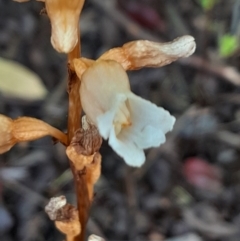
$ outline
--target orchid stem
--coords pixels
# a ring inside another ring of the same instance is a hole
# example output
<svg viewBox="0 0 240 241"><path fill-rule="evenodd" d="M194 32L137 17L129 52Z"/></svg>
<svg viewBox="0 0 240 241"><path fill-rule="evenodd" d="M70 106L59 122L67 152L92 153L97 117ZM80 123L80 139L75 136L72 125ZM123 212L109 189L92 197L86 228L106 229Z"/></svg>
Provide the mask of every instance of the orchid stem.
<svg viewBox="0 0 240 241"><path fill-rule="evenodd" d="M52 136L62 143L63 145L67 146L68 142L68 136L59 130L54 127L50 126L49 127L49 132L51 133L51 137Z"/></svg>
<svg viewBox="0 0 240 241"><path fill-rule="evenodd" d="M73 58L80 58L80 34L79 32L78 43L73 51L68 54L68 67L69 71L68 88L69 99L68 120L68 144L70 144L75 132L81 127L81 114L82 110L79 91L80 85L80 80L77 76L74 69L73 62ZM78 209L79 216L79 220L81 224L81 232L76 238L75 236L75 241L84 241L85 237L87 218L88 220L88 211L90 206L90 202L88 196L88 192L86 180L84 177L84 174L79 173L74 165L70 161L70 165L74 178L76 192Z"/></svg>

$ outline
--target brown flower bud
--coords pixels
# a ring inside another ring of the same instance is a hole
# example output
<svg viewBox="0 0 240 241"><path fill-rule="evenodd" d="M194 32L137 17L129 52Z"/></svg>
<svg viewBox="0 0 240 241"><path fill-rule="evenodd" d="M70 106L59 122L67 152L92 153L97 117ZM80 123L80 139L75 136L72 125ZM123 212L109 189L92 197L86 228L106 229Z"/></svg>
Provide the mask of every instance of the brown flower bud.
<svg viewBox="0 0 240 241"><path fill-rule="evenodd" d="M82 122L82 126L83 128L76 131L70 145L67 147L66 152L68 157L72 162L77 170L80 171L84 169L84 167L89 165L93 162L96 152L100 149L102 142L102 138L99 134L98 129L87 121L86 116L84 116Z"/></svg>
<svg viewBox="0 0 240 241"><path fill-rule="evenodd" d="M99 178L101 173L101 156L98 152L100 148L102 143L102 139L98 132L97 128L93 125L87 121L86 116L82 117L82 128L75 132L75 134L72 140L70 145L67 147L66 152L67 155L77 172L79 176L79 180L82 180L87 187L87 191L89 200L92 200L93 194L93 187Z"/></svg>
<svg viewBox="0 0 240 241"><path fill-rule="evenodd" d="M57 129L40 120L34 118L26 117L21 117L15 120L12 119L0 114L0 133L1 137L0 144L0 154L7 151L18 142L30 141L38 139L45 136L49 135L55 138L61 142L65 145L67 144L67 136L63 133Z"/></svg>
<svg viewBox="0 0 240 241"><path fill-rule="evenodd" d="M12 133L15 138L20 142L25 141L30 141L38 139L47 135L49 135L49 125L46 123L40 120L34 118L26 117L22 117L13 121L14 128L13 129Z"/></svg>
<svg viewBox="0 0 240 241"><path fill-rule="evenodd" d="M79 28L78 23L79 25L79 17L85 0L46 0L45 2L46 10L51 22L52 32L51 38L51 42L53 46L58 52L69 53L76 45L78 41Z"/></svg>
<svg viewBox="0 0 240 241"><path fill-rule="evenodd" d="M13 123L12 119L0 114L0 137L1 135L0 142L0 154L6 152L11 149L11 148L14 144L15 146L16 140L13 135L12 132L13 127Z"/></svg>
<svg viewBox="0 0 240 241"><path fill-rule="evenodd" d="M122 65L125 70L134 70L139 69L143 67L160 67L169 64L178 59L183 57L187 57L191 55L195 50L196 46L194 38L191 36L186 35L178 38L170 42L164 43L160 43L143 40L134 41L124 44L122 47L118 48L111 49L102 55L99 59L108 60L114 60Z"/></svg>
<svg viewBox="0 0 240 241"><path fill-rule="evenodd" d="M61 221L55 221L55 225L57 229L66 235L67 241L71 241L75 240L74 237L78 235L81 231L81 229L80 222L77 220L73 220L65 222Z"/></svg>
<svg viewBox="0 0 240 241"><path fill-rule="evenodd" d="M13 128L12 133L18 142L35 140L43 137L49 135L55 138L61 142L65 145L67 144L67 136L63 133L45 122L35 118L27 117L22 117L13 121Z"/></svg>
<svg viewBox="0 0 240 241"><path fill-rule="evenodd" d="M55 197L51 198L49 202L45 207L45 211L48 215L50 219L54 221L58 219L59 215L59 210L61 210L67 203L66 197L64 196L58 196L60 197Z"/></svg>
<svg viewBox="0 0 240 241"><path fill-rule="evenodd" d="M66 150L66 154L73 164L75 166L76 170L80 171L84 169L85 166L90 164L93 160L94 154L92 155L87 156L83 155L78 152L79 150L77 146L71 145L69 146L68 146Z"/></svg>
<svg viewBox="0 0 240 241"><path fill-rule="evenodd" d="M59 196L61 197L57 197L51 198L48 204L45 208L46 213L49 215L50 219L55 221L56 226L60 231L66 235L67 241L74 240L74 237L78 235L81 231L81 228L78 215L78 211L73 205L66 203L66 198L63 196Z"/></svg>
<svg viewBox="0 0 240 241"><path fill-rule="evenodd" d="M85 115L82 119L82 126L83 128L76 131L71 143L67 148L66 151L67 155L74 165L77 170L83 170L84 167L87 166L93 162L95 154L100 148L102 143L102 139L100 135L99 134L98 129L87 121L87 120Z"/></svg>

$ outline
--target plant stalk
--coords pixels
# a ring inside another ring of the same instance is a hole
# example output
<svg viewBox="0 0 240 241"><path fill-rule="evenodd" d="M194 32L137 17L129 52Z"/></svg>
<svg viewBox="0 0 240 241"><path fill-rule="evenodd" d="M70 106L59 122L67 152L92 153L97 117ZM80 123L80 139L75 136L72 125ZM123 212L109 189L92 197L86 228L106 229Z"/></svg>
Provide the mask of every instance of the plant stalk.
<svg viewBox="0 0 240 241"><path fill-rule="evenodd" d="M81 127L81 116L82 110L79 91L80 85L81 84L80 80L76 74L74 69L73 62L73 58L80 58L80 48L81 50L80 41L80 32L78 36L78 43L74 49L68 55L68 68L69 72L68 85L69 103L68 116L68 144L70 144L75 132ZM70 160L70 166L73 174L75 185L77 201L79 220L81 224L81 231L79 235L75 237L75 241L84 241L86 232L86 224L88 219L88 215L90 206L90 202L88 193L87 182L85 176L84 170L80 171L76 170L76 168Z"/></svg>

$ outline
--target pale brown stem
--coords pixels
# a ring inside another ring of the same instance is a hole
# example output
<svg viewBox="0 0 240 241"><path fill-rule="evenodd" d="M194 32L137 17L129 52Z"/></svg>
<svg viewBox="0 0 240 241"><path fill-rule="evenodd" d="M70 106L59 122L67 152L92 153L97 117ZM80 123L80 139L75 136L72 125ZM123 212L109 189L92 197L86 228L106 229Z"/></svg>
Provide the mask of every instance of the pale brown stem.
<svg viewBox="0 0 240 241"><path fill-rule="evenodd" d="M50 126L49 127L49 132L51 135L53 137L59 141L64 145L67 146L68 142L68 136L59 130L54 127Z"/></svg>
<svg viewBox="0 0 240 241"><path fill-rule="evenodd" d="M81 126L81 113L82 111L79 91L80 85L80 80L77 76L74 69L73 63L73 59L80 58L80 33L79 35L78 44L68 56L69 77L68 82L69 105L68 116L68 143L69 145L75 133ZM77 199L79 218L81 225L81 232L78 236L74 237L74 241L84 241L85 237L86 225L88 217L88 213L90 206L90 201L88 197L88 192L86 179L84 178L84 174L78 172L75 166L70 162L71 168L74 178Z"/></svg>
<svg viewBox="0 0 240 241"><path fill-rule="evenodd" d="M66 241L76 241L75 237L73 236L66 235Z"/></svg>
<svg viewBox="0 0 240 241"><path fill-rule="evenodd" d="M80 85L80 81L75 72L73 64L73 59L76 58L80 58L80 35L79 33L78 43L72 51L68 55L68 68L69 72L68 87L69 100L68 121L68 133L69 143L70 143L72 138L74 135L75 131L79 129L80 128L81 118L81 104L79 92Z"/></svg>

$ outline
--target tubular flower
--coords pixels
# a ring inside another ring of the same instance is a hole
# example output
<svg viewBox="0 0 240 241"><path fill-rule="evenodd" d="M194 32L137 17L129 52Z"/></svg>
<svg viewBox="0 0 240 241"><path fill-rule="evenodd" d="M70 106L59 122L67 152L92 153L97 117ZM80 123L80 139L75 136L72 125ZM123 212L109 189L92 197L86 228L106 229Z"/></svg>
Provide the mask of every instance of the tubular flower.
<svg viewBox="0 0 240 241"><path fill-rule="evenodd" d="M131 92L128 77L122 65L112 60L98 60L89 67L83 74L80 90L80 94L83 108L89 120L98 127L101 136L109 141L109 145L114 149L116 153L124 159L126 163L132 166L141 166L145 160L144 149L152 147L156 147L165 142L165 134L173 128L175 118L169 114L169 112L159 107L152 103L137 96Z"/></svg>
<svg viewBox="0 0 240 241"><path fill-rule="evenodd" d="M79 27L78 28L79 18L80 14L85 0L37 0L45 3L46 10L51 22L52 31L51 36L51 42L53 46L58 52L69 53L76 45L78 41ZM19 2L25 2L30 0L13 0Z"/></svg>

